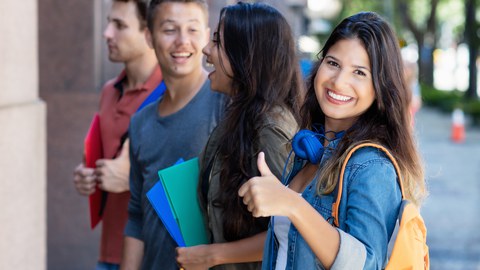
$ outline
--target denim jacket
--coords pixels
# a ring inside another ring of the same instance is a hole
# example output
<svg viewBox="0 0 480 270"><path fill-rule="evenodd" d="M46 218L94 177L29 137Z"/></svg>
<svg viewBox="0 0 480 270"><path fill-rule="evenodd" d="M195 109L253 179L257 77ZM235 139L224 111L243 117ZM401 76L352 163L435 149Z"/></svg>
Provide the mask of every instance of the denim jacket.
<svg viewBox="0 0 480 270"><path fill-rule="evenodd" d="M353 154L346 167L341 202L339 206L339 226L340 246L336 257L331 269L383 269L387 262L387 246L395 226L401 202L401 192L396 180L397 176L393 165L389 159L382 151L371 147L366 147L358 150ZM292 223L288 235L287 260L286 269L325 269ZM314 207L322 216L325 220L330 221L332 216L332 203L336 197L336 191L326 195L318 195L316 189L317 177L303 190L302 197ZM273 218L272 216L264 250L262 269L275 269L278 245L273 229ZM287 183L294 177L303 166L304 161L295 157L293 168L287 178ZM332 156L332 152L340 139L332 141L326 148L320 164L324 164L326 160Z"/></svg>

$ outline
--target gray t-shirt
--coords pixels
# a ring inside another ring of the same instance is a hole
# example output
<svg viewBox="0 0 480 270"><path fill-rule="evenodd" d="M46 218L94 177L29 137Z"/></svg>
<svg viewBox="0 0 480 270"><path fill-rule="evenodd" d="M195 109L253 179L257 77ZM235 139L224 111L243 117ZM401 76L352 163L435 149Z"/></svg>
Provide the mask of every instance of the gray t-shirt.
<svg viewBox="0 0 480 270"><path fill-rule="evenodd" d="M131 196L128 208L129 217L125 230L125 235L144 241L144 255L141 269L178 269L175 258L175 252L176 244L169 234L145 195L158 182L158 171L173 165L181 158L185 161L198 156L203 149L211 132L217 124L223 114L226 99L224 95L211 91L208 79L200 90L184 108L177 112L165 117L159 116L157 110L159 102L150 104L133 116L129 127L131 169L130 174L130 188Z"/></svg>

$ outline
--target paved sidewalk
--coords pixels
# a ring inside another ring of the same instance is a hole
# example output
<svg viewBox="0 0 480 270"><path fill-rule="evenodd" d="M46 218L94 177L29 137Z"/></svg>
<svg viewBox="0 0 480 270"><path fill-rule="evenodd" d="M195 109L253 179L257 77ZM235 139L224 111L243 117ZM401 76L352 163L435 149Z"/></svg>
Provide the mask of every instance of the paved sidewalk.
<svg viewBox="0 0 480 270"><path fill-rule="evenodd" d="M429 108L423 108L416 116L416 131L421 152L425 162L426 170L426 177L430 194L422 209L422 214L425 220L428 231L427 241L430 247L431 265L431 270L441 270L445 269L452 270L480 270L480 129L466 125L466 141L461 144L456 144L450 141L451 123L451 116Z"/></svg>

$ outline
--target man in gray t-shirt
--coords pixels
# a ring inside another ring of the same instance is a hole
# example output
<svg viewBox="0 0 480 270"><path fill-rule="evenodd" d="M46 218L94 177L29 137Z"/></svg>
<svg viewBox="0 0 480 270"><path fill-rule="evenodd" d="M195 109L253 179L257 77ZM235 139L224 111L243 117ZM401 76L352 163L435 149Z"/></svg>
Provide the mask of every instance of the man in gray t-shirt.
<svg viewBox="0 0 480 270"><path fill-rule="evenodd" d="M197 156L202 151L210 133L217 123L223 111L221 104L221 94L215 93L210 90L209 81L206 81L199 92L186 106L176 113L164 117L157 114L158 103L150 104L133 117L130 127L130 155L131 163L130 180L131 197L129 207L129 219L125 231L126 235L143 241L144 247L144 257L141 269L176 269L175 251L176 243L170 236L145 195L158 181L158 170L171 166L181 158L187 160Z"/></svg>
<svg viewBox="0 0 480 270"><path fill-rule="evenodd" d="M155 51L162 73L167 90L159 101L149 105L135 115L132 119L129 130L130 142L130 186L131 196L128 209L129 219L125 230L124 251L121 269L178 269L175 257L176 245L145 195L158 180L158 171L173 165L181 158L187 160L197 156L202 151L210 133L218 122L224 109L224 96L211 91L205 70L202 65L202 50L209 40L208 11L205 0L197 0L188 2L171 0L152 0L149 7L148 29L147 39Z"/></svg>

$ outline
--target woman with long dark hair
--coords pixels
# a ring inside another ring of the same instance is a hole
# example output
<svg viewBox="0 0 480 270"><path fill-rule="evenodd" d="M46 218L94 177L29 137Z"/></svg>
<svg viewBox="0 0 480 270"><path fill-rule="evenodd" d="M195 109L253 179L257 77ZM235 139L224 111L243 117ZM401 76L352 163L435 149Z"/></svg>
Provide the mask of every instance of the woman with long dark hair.
<svg viewBox="0 0 480 270"><path fill-rule="evenodd" d="M370 142L385 147L397 161L406 198L418 205L426 194L422 163L413 137L410 121L409 107L411 95L404 81L402 63L397 38L389 25L377 13L363 12L344 19L332 32L320 54L320 59L314 68L307 89L306 100L301 112L302 119L301 130L294 138L292 143L296 156L292 171L285 180L289 187L281 185L265 163L263 154L259 155L258 165L260 176L251 179L240 188L239 194L255 217L274 216L266 243L263 264L263 269L383 269L387 259L387 245L394 229L402 198L394 165L385 153L374 147L365 147L356 151L347 162L344 177L340 179L339 173L349 151L364 142ZM332 207L337 191L341 192L343 198L338 206L339 224L337 228L331 225L332 217ZM343 190L337 190L338 184L343 179Z"/></svg>
<svg viewBox="0 0 480 270"><path fill-rule="evenodd" d="M201 173L199 185L199 197L204 206L207 221L212 237L212 244L186 248L179 248L177 260L184 269L204 269L217 265L214 269L259 269L269 218L253 218L238 195L239 187L250 178L258 174L256 163L258 153L262 151L266 154L266 159L274 174L281 178L285 160L290 152L289 141L298 129L297 121L302 96L304 92L295 49L295 43L290 27L284 17L273 7L260 3L250 4L240 3L222 8L217 29L213 35L213 39L203 50L209 64L213 65L214 69L209 75L212 89L227 94L231 99L224 119L213 132L200 159Z"/></svg>

